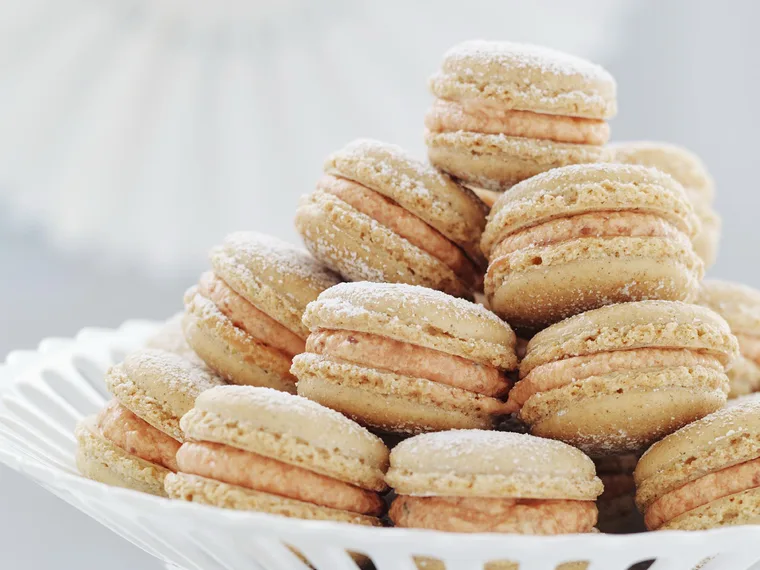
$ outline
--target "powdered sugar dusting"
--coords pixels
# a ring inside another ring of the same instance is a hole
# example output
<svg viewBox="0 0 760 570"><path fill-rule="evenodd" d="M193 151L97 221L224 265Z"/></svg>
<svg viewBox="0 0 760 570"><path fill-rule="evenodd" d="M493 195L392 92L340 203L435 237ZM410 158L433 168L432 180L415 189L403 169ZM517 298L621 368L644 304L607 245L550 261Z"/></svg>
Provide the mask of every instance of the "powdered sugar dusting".
<svg viewBox="0 0 760 570"><path fill-rule="evenodd" d="M213 250L212 257L217 253L226 254L230 263L234 263L239 271L246 275L252 272L250 264L254 263L263 271L270 272L269 285L275 287L283 284L288 277L294 277L305 282L314 289L322 290L338 282L338 278L304 250L272 236L256 232L235 232L226 237L222 246Z"/></svg>
<svg viewBox="0 0 760 570"><path fill-rule="evenodd" d="M614 82L612 76L602 67L587 60L549 48L540 46L499 41L471 40L456 45L449 49L444 56L444 60L448 62L473 62L485 64L496 62L510 69L539 69L545 73L560 76L582 76L592 81L607 82Z"/></svg>
<svg viewBox="0 0 760 570"><path fill-rule="evenodd" d="M196 401L196 408L204 410L216 403L232 402L249 408L253 414L258 410L265 410L278 416L294 418L294 423L301 424L305 421L311 424L316 429L328 422L345 434L364 440L382 444L382 440L342 414L303 397L269 388L248 386L234 386L230 385L216 387L203 393Z"/></svg>
<svg viewBox="0 0 760 570"><path fill-rule="evenodd" d="M342 310L362 311L361 306L363 300L383 303L392 300L403 299L403 306L414 310L415 306L425 307L428 311L431 305L435 310L447 315L454 320L461 320L476 317L497 325L508 328L507 324L483 306L460 298L453 297L440 291L414 285L368 282L341 283L318 298L318 302L332 302ZM427 320L420 310L420 317L421 321ZM389 315L392 316L392 307L388 307Z"/></svg>
<svg viewBox="0 0 760 570"><path fill-rule="evenodd" d="M142 349L129 354L125 359L122 365L126 374L137 384L150 393L152 388L144 386L145 380L154 385L160 385L168 394L181 393L194 398L203 391L223 384L222 380L210 373L205 368L191 362L180 355L157 349Z"/></svg>
<svg viewBox="0 0 760 570"><path fill-rule="evenodd" d="M579 463L578 472L585 470L594 470L593 462L582 452L562 442L519 433L473 430L452 430L448 431L420 435L401 442L393 450L391 456L392 465L394 455L414 456L419 454L432 455L442 462L476 454L479 462L490 464L502 464L505 454L514 455L514 463L529 469L532 464L538 467L554 463L560 455Z"/></svg>

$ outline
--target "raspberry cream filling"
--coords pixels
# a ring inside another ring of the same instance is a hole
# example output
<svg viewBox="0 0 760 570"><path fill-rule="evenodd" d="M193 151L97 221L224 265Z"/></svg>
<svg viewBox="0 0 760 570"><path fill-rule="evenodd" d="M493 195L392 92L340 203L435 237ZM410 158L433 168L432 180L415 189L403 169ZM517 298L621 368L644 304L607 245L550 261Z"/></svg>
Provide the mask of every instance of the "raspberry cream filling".
<svg viewBox="0 0 760 570"><path fill-rule="evenodd" d="M284 326L256 307L234 291L220 278L212 272L206 272L201 276L198 288L199 293L214 303L221 313L231 320L234 325L258 340L284 353L290 358L304 351L305 341Z"/></svg>
<svg viewBox="0 0 760 570"><path fill-rule="evenodd" d="M594 501L586 501L551 499L517 499L499 498L398 496L390 507L389 516L396 526L410 528L422 528L453 532L505 532L523 534L547 535L590 532L596 523L598 514Z"/></svg>
<svg viewBox="0 0 760 570"><path fill-rule="evenodd" d="M233 447L209 442L197 443L188 442L181 447L177 454L179 471L254 490L331 508L367 515L377 516L383 513L384 503L378 494L318 473Z"/></svg>
<svg viewBox="0 0 760 570"><path fill-rule="evenodd" d="M522 380L518 381L510 392L507 404L511 411L517 411L535 394L559 388L587 378L621 371L682 366L688 367L701 366L721 371L724 369L719 359L715 356L686 349L652 348L635 349L615 351L572 357L540 365L532 370Z"/></svg>
<svg viewBox="0 0 760 570"><path fill-rule="evenodd" d="M760 457L753 460L729 467L703 476L686 484L679 488L664 495L658 499L646 510L645 521L648 528L656 529L671 520L690 511L716 500L760 486Z"/></svg>
<svg viewBox="0 0 760 570"><path fill-rule="evenodd" d="M97 429L104 438L128 453L146 461L162 466L172 471L177 472L176 454L181 444L170 436L152 426L121 405L117 400L112 400L99 412L96 422Z"/></svg>
<svg viewBox="0 0 760 570"><path fill-rule="evenodd" d="M450 354L377 335L351 331L322 329L311 333L307 341L307 351L367 367L388 371L407 376L424 379L492 397L497 397L506 394L510 385L506 375L494 367Z"/></svg>
<svg viewBox="0 0 760 570"><path fill-rule="evenodd" d="M607 121L585 118L544 114L512 109L492 103L476 100L453 101L437 99L425 115L425 125L428 130L435 133L465 131L486 134L501 134L509 136L548 140L565 143L595 145L602 146L610 139L610 129Z"/></svg>
<svg viewBox="0 0 760 570"><path fill-rule="evenodd" d="M318 188L333 195L402 237L415 246L434 257L450 268L460 279L470 286L477 287L482 277L476 266L457 245L419 218L383 195L351 180L330 175L325 175L316 183Z"/></svg>
<svg viewBox="0 0 760 570"><path fill-rule="evenodd" d="M527 248L546 246L581 238L600 237L653 237L683 239L683 233L670 223L661 217L651 214L631 212L593 212L553 220L518 231L504 238L493 251L492 259Z"/></svg>
<svg viewBox="0 0 760 570"><path fill-rule="evenodd" d="M735 334L739 343L742 355L760 364L760 337L739 333Z"/></svg>

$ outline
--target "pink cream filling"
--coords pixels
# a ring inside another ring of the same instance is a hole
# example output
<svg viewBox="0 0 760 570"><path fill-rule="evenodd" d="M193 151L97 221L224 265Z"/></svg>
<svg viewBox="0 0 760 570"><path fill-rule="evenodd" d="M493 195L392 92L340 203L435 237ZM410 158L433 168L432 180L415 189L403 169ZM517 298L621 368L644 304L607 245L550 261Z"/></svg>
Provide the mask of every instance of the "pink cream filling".
<svg viewBox="0 0 760 570"><path fill-rule="evenodd" d="M503 134L509 136L548 140L564 143L583 144L602 146L610 139L610 129L607 121L567 116L544 114L512 109L492 103L475 100L452 101L437 99L425 115L425 125L428 130L438 133L464 131L488 134Z"/></svg>

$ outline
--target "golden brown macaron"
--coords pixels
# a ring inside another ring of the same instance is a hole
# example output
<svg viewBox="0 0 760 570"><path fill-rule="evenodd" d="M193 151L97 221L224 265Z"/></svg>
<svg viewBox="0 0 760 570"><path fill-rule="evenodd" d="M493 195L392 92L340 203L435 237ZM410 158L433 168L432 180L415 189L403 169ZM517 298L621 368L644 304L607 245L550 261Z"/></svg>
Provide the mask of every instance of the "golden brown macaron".
<svg viewBox="0 0 760 570"><path fill-rule="evenodd" d="M615 80L603 68L582 59L542 47L504 42L469 41L454 46L445 54L441 70L430 79L429 86L436 99L425 117L426 134L425 138L431 163L471 187L494 191L502 191L527 178L551 169L572 164L596 162L602 158L604 145L610 136L606 120L614 116L617 109Z"/></svg>
<svg viewBox="0 0 760 570"><path fill-rule="evenodd" d="M592 532L598 518L595 500L602 492L602 483L596 476L593 462L579 450L560 442L535 437L530 435L476 430L454 430L446 432L420 435L403 441L392 450L386 481L395 491L397 496L390 507L389 515L395 526L467 533L490 532L549 535ZM510 568L507 561L501 561L502 566L487 566L491 568Z"/></svg>
<svg viewBox="0 0 760 570"><path fill-rule="evenodd" d="M308 305L303 322L311 331L305 352L294 359L292 371L298 378L298 393L347 415L362 424L384 431L413 434L422 432L461 428L490 428L506 406L502 400L511 385L504 372L516 368L515 337L510 327L482 306L430 289L410 285L361 282L341 284L323 292L315 302Z"/></svg>
<svg viewBox="0 0 760 570"><path fill-rule="evenodd" d="M233 384L264 386L295 393L295 379L289 372L292 357L303 351L308 331L301 323L302 314L307 304L318 297L320 292L339 282L339 278L302 250L273 237L255 232L238 232L228 235L221 245L212 249L210 256L212 271L203 274L197 286L191 288L185 295L184 335L189 345L210 368Z"/></svg>
<svg viewBox="0 0 760 570"><path fill-rule="evenodd" d="M608 304L646 299L691 300L696 296L704 265L693 250L691 239L698 231L699 222L681 186L669 176L647 167L610 164L590 164L565 167L535 176L515 186L498 200L491 211L481 245L490 262L485 281L485 291L491 309L517 329L537 330L572 315Z"/></svg>
<svg viewBox="0 0 760 570"><path fill-rule="evenodd" d="M738 344L724 319L708 308L674 301L641 301L608 306L571 317L544 330L532 338L520 367L520 380L510 392L508 403L530 427L533 434L560 440L575 446L594 456L639 452L667 434L724 406L729 385L725 370L738 355Z"/></svg>
<svg viewBox="0 0 760 570"><path fill-rule="evenodd" d="M718 280L706 280L702 283L697 302L712 309L725 318L739 342L741 355L728 372L731 388L729 395L730 399L760 390L760 291L742 284Z"/></svg>
<svg viewBox="0 0 760 570"><path fill-rule="evenodd" d="M167 476L165 489L170 497L225 508L257 511L303 519L335 521L377 526L385 504L378 493L385 490L384 476L388 463L388 450L380 439L344 416L307 399L271 389L247 386L226 386L207 391L196 400L195 407L182 418L181 425L187 438L177 454L178 473Z"/></svg>
<svg viewBox="0 0 760 570"><path fill-rule="evenodd" d="M592 458L596 467L597 474L604 486L604 491L597 500L599 515L597 527L601 532L619 534L641 532L645 530L643 519L635 504L635 484L633 475L638 459L636 453Z"/></svg>
<svg viewBox="0 0 760 570"><path fill-rule="evenodd" d="M211 374L204 367L194 364L176 354L154 349L143 349L130 354L123 362L112 367L105 376L106 386L115 398L96 415L85 418L75 427L78 446L76 461L81 473L87 477L111 485L129 488L157 495L164 495L164 477L176 469L175 455L185 437L179 425L180 417L192 408L196 397L204 391L222 384L222 380Z"/></svg>
<svg viewBox="0 0 760 570"><path fill-rule="evenodd" d="M679 430L653 445L642 457L634 473L637 487L636 502L644 514L647 527L651 530L700 530L731 525L760 524L760 402L750 402L720 410Z"/></svg>
<svg viewBox="0 0 760 570"><path fill-rule="evenodd" d="M486 207L475 195L432 167L412 158L398 146L362 139L352 142L329 157L315 192L302 198L296 214L295 224L307 247L315 257L350 281L371 281L415 284L441 290L456 296L471 297L474 292L482 289L482 279L486 264L479 247L480 236L485 226Z"/></svg>
<svg viewBox="0 0 760 570"><path fill-rule="evenodd" d="M702 259L706 267L712 266L716 260L722 220L712 206L714 195L714 182L701 159L689 150L673 144L645 141L613 143L607 146L607 161L653 167L670 175L683 186L701 222L701 231L694 237L694 247L696 252Z"/></svg>

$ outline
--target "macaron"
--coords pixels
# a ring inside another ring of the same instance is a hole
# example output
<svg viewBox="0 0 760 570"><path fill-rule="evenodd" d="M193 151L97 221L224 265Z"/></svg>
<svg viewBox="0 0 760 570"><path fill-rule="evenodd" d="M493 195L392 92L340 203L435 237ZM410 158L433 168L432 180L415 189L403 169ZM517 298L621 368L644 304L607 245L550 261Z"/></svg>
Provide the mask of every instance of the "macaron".
<svg viewBox="0 0 760 570"><path fill-rule="evenodd" d="M593 532L597 519L596 499L602 492L602 483L596 475L593 461L580 451L563 443L522 434L476 430L455 430L415 436L402 442L392 450L386 482L397 492L388 515L396 527L428 529L447 532L476 533L480 532L549 535ZM490 562L489 568L518 568L506 561ZM564 569L586 567L578 561L578 566L560 566ZM428 563L424 558L417 562Z"/></svg>
<svg viewBox="0 0 760 570"><path fill-rule="evenodd" d="M107 484L164 496L164 477L177 468L175 455L185 437L179 423L181 417L193 407L196 398L204 391L222 384L221 380L203 368L176 354L154 349L145 349L129 354L123 362L112 367L105 376L106 386L114 397L97 415L84 418L76 427L75 433L78 444L76 459L78 470L87 477Z"/></svg>
<svg viewBox="0 0 760 570"><path fill-rule="evenodd" d="M295 379L289 372L292 357L303 351L308 330L301 322L302 313L309 302L317 298L319 293L341 281L339 277L325 268L305 251L273 237L255 232L237 232L227 236L222 244L212 249L210 256L212 270L203 274L197 284L185 293L184 335L189 345L210 368L231 383L269 387L288 392L295 393Z"/></svg>
<svg viewBox="0 0 760 570"><path fill-rule="evenodd" d="M702 259L706 267L712 266L716 260L721 226L721 218L713 208L714 190L714 181L699 157L683 147L666 143L644 141L613 143L607 146L608 160L620 163L641 165L655 168L670 175L683 186L701 222L701 230L693 240L695 250Z"/></svg>
<svg viewBox="0 0 760 570"><path fill-rule="evenodd" d="M609 304L648 299L691 300L696 296L703 273L703 263L694 251L691 240L698 230L699 222L681 186L668 175L646 167L611 164L590 164L564 167L531 178L515 186L498 200L491 211L481 244L490 262L485 279L485 292L491 309L519 330L538 330L572 315Z"/></svg>
<svg viewBox="0 0 760 570"><path fill-rule="evenodd" d="M510 387L506 371L516 368L515 335L508 325L482 306L419 286L361 282L340 284L325 291L307 307L303 322L311 331L305 352L294 359L292 372L298 379L298 394L343 413L363 425L385 432L412 434L423 432L463 428L491 428L498 417L505 413L503 399Z"/></svg>
<svg viewBox="0 0 760 570"><path fill-rule="evenodd" d="M702 284L697 302L712 309L725 318L739 342L741 354L728 373L731 389L728 397L732 398L752 393L760 390L760 291L742 284L718 280L705 280Z"/></svg>
<svg viewBox="0 0 760 570"><path fill-rule="evenodd" d="M738 354L738 343L724 319L708 308L674 301L641 301L607 306L571 317L542 331L532 338L520 366L520 379L509 394L508 404L530 428L534 435L560 440L575 446L595 457L640 452L662 437L724 406L729 383L725 371Z"/></svg>
<svg viewBox="0 0 760 570"><path fill-rule="evenodd" d="M573 164L597 162L601 159L610 133L606 120L617 114L616 84L612 76L600 66L564 53L533 45L486 41L468 41L452 47L444 56L441 69L429 81L430 90L436 99L425 117L425 137L430 163L469 186L492 191L503 191L523 180L548 170Z"/></svg>
<svg viewBox="0 0 760 570"><path fill-rule="evenodd" d="M462 187L434 168L411 157L399 147L371 140L355 140L330 156L324 165L324 174L313 193L302 198L297 209L295 224L307 247L315 257L349 281L365 281L405 283L437 289L456 296L471 297L473 292L481 290L486 262L478 247L488 209L471 191Z"/></svg>
<svg viewBox="0 0 760 570"><path fill-rule="evenodd" d="M593 458L597 474L604 486L604 490L597 500L599 515L597 527L601 532L619 534L642 532L646 530L641 516L635 504L635 485L633 473L638 461L638 457L635 453Z"/></svg>
<svg viewBox="0 0 760 570"><path fill-rule="evenodd" d="M335 521L378 526L385 506L379 493L385 490L384 474L388 465L388 450L380 439L344 416L307 399L268 388L245 386L224 386L207 391L196 400L195 407L182 418L181 425L187 438L177 453L178 472L166 477L166 491L170 497L224 508L257 511L302 519Z"/></svg>
<svg viewBox="0 0 760 570"><path fill-rule="evenodd" d="M754 402L725 408L687 426L656 443L643 455L634 473L637 488L636 501L643 513L649 530L699 530L732 525L760 524L760 403Z"/></svg>

